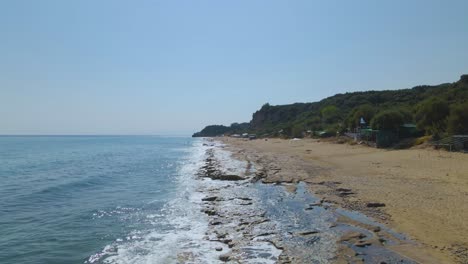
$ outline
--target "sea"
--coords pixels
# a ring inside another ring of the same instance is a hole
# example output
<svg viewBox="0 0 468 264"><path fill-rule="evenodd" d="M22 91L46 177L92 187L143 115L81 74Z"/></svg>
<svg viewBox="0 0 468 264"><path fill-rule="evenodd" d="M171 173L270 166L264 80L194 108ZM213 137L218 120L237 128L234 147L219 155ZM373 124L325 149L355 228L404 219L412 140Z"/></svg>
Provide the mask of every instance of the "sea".
<svg viewBox="0 0 468 264"><path fill-rule="evenodd" d="M203 238L207 228L207 216L200 211L200 194L197 190L199 182L196 178L196 173L203 161L206 149L202 140L185 137L137 136L0 136L0 263L46 264L61 263L169 263L187 262L177 258L188 252L197 263L209 263L213 256L213 250Z"/></svg>

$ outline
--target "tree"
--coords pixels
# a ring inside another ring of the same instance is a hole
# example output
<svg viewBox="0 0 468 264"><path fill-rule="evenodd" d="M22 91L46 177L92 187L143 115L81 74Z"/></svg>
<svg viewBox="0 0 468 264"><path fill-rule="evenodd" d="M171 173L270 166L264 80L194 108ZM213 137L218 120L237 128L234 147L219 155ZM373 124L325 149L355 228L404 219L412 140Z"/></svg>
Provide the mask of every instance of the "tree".
<svg viewBox="0 0 468 264"><path fill-rule="evenodd" d="M327 107L322 108L321 113L322 119L324 123L332 123L336 121L339 117L339 110L336 106L332 105L325 106Z"/></svg>
<svg viewBox="0 0 468 264"><path fill-rule="evenodd" d="M432 97L419 104L416 108L416 115L417 125L419 129L426 131L427 134L438 134L444 131L447 123L447 118L449 114L449 107L447 101L434 97Z"/></svg>
<svg viewBox="0 0 468 264"><path fill-rule="evenodd" d="M299 124L294 124L296 125L292 126L291 132L291 136L294 138L302 138L303 136L304 129L303 125Z"/></svg>
<svg viewBox="0 0 468 264"><path fill-rule="evenodd" d="M448 132L451 134L468 134L468 103L464 103L464 104L457 105L451 108L449 117L448 118Z"/></svg>
<svg viewBox="0 0 468 264"><path fill-rule="evenodd" d="M346 125L352 128L354 128L359 127L360 121L362 117L368 125L369 124L375 114L375 110L373 106L366 104L367 105L362 105L354 108L351 112L346 121Z"/></svg>
<svg viewBox="0 0 468 264"><path fill-rule="evenodd" d="M375 115L371 122L371 126L373 129L382 130L397 130L402 125L406 122L407 122L409 118L408 114L403 111L399 110L388 110L386 111L382 111Z"/></svg>
<svg viewBox="0 0 468 264"><path fill-rule="evenodd" d="M261 110L267 110L270 106L271 105L267 102L268 103L263 104L261 108Z"/></svg>

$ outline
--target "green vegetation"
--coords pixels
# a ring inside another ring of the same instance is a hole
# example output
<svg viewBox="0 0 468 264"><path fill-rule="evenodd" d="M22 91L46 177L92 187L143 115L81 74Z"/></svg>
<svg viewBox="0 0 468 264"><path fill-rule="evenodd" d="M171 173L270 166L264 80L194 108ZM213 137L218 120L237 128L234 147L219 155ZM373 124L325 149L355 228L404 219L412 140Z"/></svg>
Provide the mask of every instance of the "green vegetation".
<svg viewBox="0 0 468 264"><path fill-rule="evenodd" d="M211 125L206 127L202 130L201 131L194 134L193 133L193 137L212 137L219 136L225 134L229 134L242 133L248 130L249 128L249 123L234 123L229 126L217 125Z"/></svg>
<svg viewBox="0 0 468 264"><path fill-rule="evenodd" d="M348 116L345 121L345 125L349 128L353 129L359 127L361 119L362 118L365 122L369 123L372 119L374 116L376 112L376 110L373 106L369 104L365 104L354 108Z"/></svg>
<svg viewBox="0 0 468 264"><path fill-rule="evenodd" d="M250 123L245 123L240 127L210 126L193 136L205 136L246 132L266 136L303 137L305 131L323 131L333 135L339 132L351 131L360 126L361 117L374 129L383 130L399 130L401 125L408 123L416 123L418 129L427 135L443 136L453 134L468 134L468 75L463 75L460 80L454 83L450 83L433 86L424 85L409 89L378 91L355 92L335 95L313 103L298 103L274 106L267 103L254 113Z"/></svg>
<svg viewBox="0 0 468 264"><path fill-rule="evenodd" d="M439 134L445 130L447 125L447 118L449 114L450 110L447 101L436 97L432 97L419 104L416 108L416 112L415 116L417 121L418 128L425 131L429 134Z"/></svg>
<svg viewBox="0 0 468 264"><path fill-rule="evenodd" d="M451 108L449 117L448 118L448 130L449 134L468 134L468 102L466 102L466 103L458 105L455 106Z"/></svg>
<svg viewBox="0 0 468 264"><path fill-rule="evenodd" d="M398 130L404 123L412 121L412 117L410 113L405 111L399 110L385 110L380 112L372 119L371 124L372 129L379 130Z"/></svg>

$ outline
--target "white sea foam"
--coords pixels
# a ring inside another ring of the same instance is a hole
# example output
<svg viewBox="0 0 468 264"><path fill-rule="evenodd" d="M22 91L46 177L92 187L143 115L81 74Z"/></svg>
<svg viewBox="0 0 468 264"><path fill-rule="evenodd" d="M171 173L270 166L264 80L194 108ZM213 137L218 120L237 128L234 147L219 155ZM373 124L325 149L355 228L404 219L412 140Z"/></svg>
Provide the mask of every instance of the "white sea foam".
<svg viewBox="0 0 468 264"><path fill-rule="evenodd" d="M177 180L177 193L176 198L166 204L160 212L147 214L144 218L158 228L142 231L135 231L107 246L99 253L91 256L86 263L138 264L155 263L221 263L219 256L231 250L226 244L215 241L217 237L210 237L214 234L209 229L209 218L203 211L202 198L206 197L210 188L220 191L219 195L226 198L219 210L227 212L235 212L248 215L257 215L259 209L255 207L246 207L240 204L245 201L234 199L238 197L251 197L255 199L255 189L243 184L238 184L228 181L220 181L207 178L200 179L195 175L204 164L207 157L207 150L213 148L215 158L222 167L218 168L225 174L231 174L245 176L247 162L234 159L231 152L225 150L223 144L216 142L212 142L207 145L202 140L194 142L193 147L187 148L191 151L190 156L180 168ZM275 263L282 251L278 249L269 242L257 239L244 242L235 257L243 263L257 263L266 264ZM228 223L223 227L236 229L238 222ZM242 236L241 233L231 232L233 236ZM222 248L221 252L215 249Z"/></svg>
<svg viewBox="0 0 468 264"><path fill-rule="evenodd" d="M175 199L166 204L159 214L148 214L145 218L157 225L164 221L170 228L143 231L141 236L137 234L130 234L124 239L120 238L110 245L106 246L102 251L90 257L86 263L142 263L216 263L220 253L215 251L215 247L224 247L222 243L209 241L204 238L208 225L207 216L201 212L201 199L205 195L197 191L202 181L197 180L195 175L197 171L203 164L208 146L203 146L201 141L195 141L194 146L190 148L190 158L184 162L180 168L177 180L177 194Z"/></svg>

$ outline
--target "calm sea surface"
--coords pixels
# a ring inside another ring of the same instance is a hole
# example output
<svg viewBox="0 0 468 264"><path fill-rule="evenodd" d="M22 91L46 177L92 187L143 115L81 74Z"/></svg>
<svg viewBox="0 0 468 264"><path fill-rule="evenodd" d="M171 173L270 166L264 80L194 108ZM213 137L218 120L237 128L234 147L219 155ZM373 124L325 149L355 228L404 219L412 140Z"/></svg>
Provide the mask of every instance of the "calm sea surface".
<svg viewBox="0 0 468 264"><path fill-rule="evenodd" d="M204 220L195 204L191 203L196 195L194 175L204 155L203 143L197 139L142 136L83 136L11 137L0 137L0 263L160 263L175 262L175 252L185 245L199 244L193 242L203 235ZM202 247L197 254L203 255Z"/></svg>

